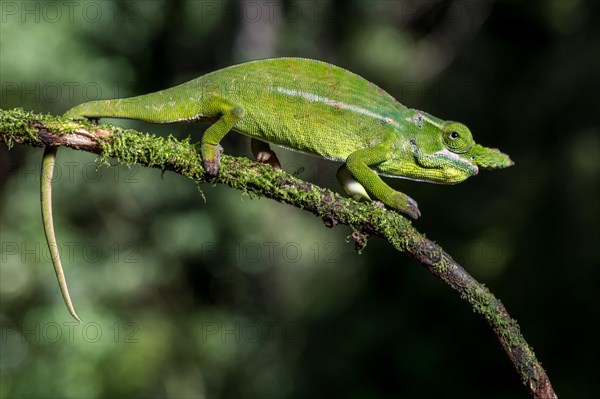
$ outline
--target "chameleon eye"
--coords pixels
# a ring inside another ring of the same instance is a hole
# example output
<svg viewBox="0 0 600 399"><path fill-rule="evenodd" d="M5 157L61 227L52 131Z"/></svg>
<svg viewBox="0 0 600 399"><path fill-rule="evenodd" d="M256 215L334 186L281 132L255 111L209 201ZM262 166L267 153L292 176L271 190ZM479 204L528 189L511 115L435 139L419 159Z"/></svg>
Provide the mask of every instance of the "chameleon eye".
<svg viewBox="0 0 600 399"><path fill-rule="evenodd" d="M473 140L469 129L465 126L459 123L453 122L449 122L443 129L443 140L446 147L451 151L458 154L468 152L471 148L473 144Z"/></svg>

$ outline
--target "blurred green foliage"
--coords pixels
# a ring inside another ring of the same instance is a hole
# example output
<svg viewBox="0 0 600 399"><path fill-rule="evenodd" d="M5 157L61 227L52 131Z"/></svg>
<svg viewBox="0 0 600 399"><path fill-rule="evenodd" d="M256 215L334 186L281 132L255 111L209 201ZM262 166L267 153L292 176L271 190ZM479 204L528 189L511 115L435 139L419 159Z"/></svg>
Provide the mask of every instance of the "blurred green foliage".
<svg viewBox="0 0 600 399"><path fill-rule="evenodd" d="M356 254L347 239L349 228L324 229L321 221L302 211L263 199L251 199L229 187L198 186L177 175L131 166L99 167L95 156L68 150L59 151L60 172L55 182L55 224L72 295L84 324L73 324L60 297L44 240L39 211L38 177L41 149L0 147L0 235L0 398L89 398L112 397L187 398L397 397L524 398L528 396L490 330L452 291L408 258L379 240L372 240L362 254ZM600 103L600 3L594 0L475 1L274 1L152 0L148 1L3 1L0 5L0 92L2 108L20 106L40 112L59 113L84 100L130 96L165 88L233 63L271 56L302 56L325 60L347 68L380 85L405 104L470 126L478 143L502 148L517 164L508 170L485 173L458 186L439 186L399 181L391 182L417 200L424 215L415 225L440 244L502 299L542 361L560 397L597 397L598 350L595 337L598 299L600 223ZM285 170L339 191L334 178L336 164L280 150ZM112 121L158 134L199 137L204 126L186 125L155 126L127 121ZM227 153L249 156L248 139L232 133L223 143Z"/></svg>

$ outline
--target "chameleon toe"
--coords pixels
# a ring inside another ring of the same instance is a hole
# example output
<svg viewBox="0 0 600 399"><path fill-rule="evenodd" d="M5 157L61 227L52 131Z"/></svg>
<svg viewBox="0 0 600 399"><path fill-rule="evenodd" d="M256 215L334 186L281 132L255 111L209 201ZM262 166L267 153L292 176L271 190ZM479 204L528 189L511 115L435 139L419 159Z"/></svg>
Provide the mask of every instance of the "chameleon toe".
<svg viewBox="0 0 600 399"><path fill-rule="evenodd" d="M407 199L407 206L405 210L403 212L409 216L413 219L418 219L421 215L421 214L418 208L418 203L417 205L416 201L409 197Z"/></svg>

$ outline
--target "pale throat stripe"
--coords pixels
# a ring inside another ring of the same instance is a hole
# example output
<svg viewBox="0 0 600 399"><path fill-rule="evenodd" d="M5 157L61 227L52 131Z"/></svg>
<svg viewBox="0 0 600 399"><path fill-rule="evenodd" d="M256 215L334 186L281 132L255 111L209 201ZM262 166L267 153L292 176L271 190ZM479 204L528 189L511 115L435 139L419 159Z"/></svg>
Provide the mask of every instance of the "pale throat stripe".
<svg viewBox="0 0 600 399"><path fill-rule="evenodd" d="M280 87L276 87L275 90L280 93L287 95L304 98L313 102L319 102L340 109L348 110L368 116L380 120L384 121L393 125L398 126L398 123L393 119L373 112L355 105L345 103L310 93L302 92L291 89L288 89Z"/></svg>

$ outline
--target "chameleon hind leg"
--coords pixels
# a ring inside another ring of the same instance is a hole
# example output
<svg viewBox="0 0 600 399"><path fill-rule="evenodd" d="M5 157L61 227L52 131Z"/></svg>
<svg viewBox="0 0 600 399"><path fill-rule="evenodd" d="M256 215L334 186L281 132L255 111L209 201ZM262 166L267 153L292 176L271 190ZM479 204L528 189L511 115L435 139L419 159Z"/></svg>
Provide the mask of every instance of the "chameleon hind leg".
<svg viewBox="0 0 600 399"><path fill-rule="evenodd" d="M281 165L274 151L272 151L268 143L251 137L251 149L253 154L255 158L258 162L268 164L272 166L276 170L282 170Z"/></svg>
<svg viewBox="0 0 600 399"><path fill-rule="evenodd" d="M62 265L55 235L52 212L52 182L56 157L57 148L53 147L45 147L41 168L41 177L40 181L41 195L41 207L44 230L52 261L62 296L69 312L77 321L81 321L73 306Z"/></svg>
<svg viewBox="0 0 600 399"><path fill-rule="evenodd" d="M220 162L220 158L222 147L218 144L221 140L235 125L244 116L244 109L238 105L219 98L212 98L209 100L211 108L216 108L220 116L218 120L207 129L204 134L201 141L201 155L204 167L207 173L214 176L218 174Z"/></svg>
<svg viewBox="0 0 600 399"><path fill-rule="evenodd" d="M370 166L375 165L389 159L389 154L391 145L388 141L377 145L358 150L350 154L347 159L345 166L354 178L356 182L363 186L365 190L372 194L386 205L402 212L416 220L420 215L417 203L412 198L401 192L394 190L384 182ZM349 182L340 179L340 173L338 170L338 180L346 190ZM355 188L350 191L351 196L357 195L362 196L359 190Z"/></svg>

